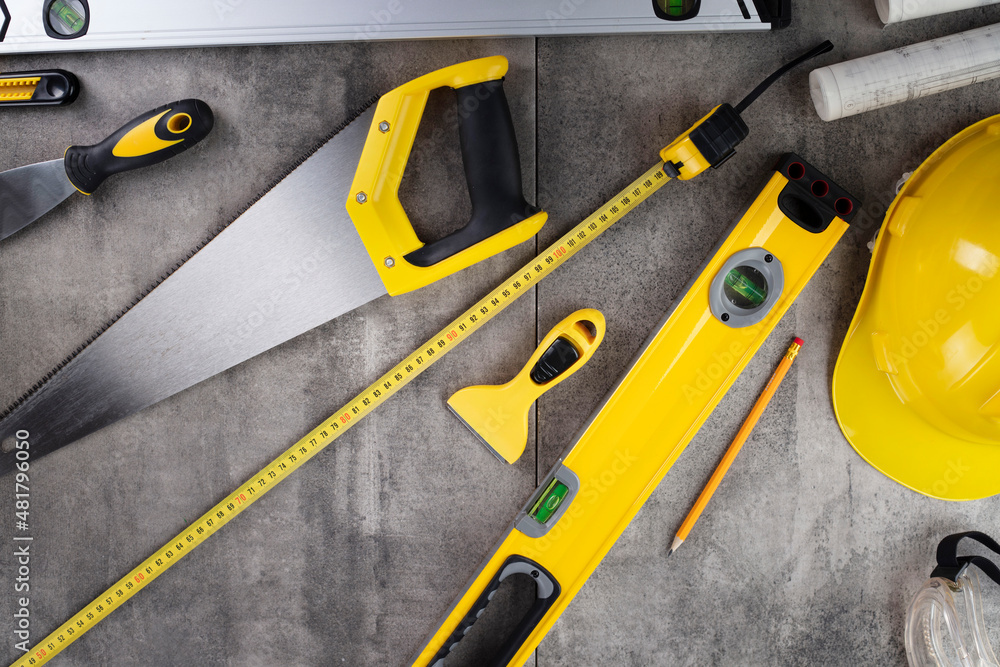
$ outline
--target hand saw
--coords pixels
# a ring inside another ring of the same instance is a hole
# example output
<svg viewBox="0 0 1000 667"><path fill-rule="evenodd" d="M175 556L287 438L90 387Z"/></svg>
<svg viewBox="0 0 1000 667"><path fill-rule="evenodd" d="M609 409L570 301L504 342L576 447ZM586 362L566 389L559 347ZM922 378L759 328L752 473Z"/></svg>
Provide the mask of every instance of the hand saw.
<svg viewBox="0 0 1000 667"><path fill-rule="evenodd" d="M489 665L523 665L773 329L848 227L860 203L797 155L787 154L778 162L766 186L708 260L685 293L651 335L638 356L536 490L416 658L413 664L442 667L448 654L482 616L503 580L522 573L535 583L536 599Z"/></svg>
<svg viewBox="0 0 1000 667"><path fill-rule="evenodd" d="M15 461L10 443L16 430L29 430L35 438L33 457L41 456L263 352L384 294L397 295L419 288L534 236L547 217L524 200L514 129L502 84L508 65L505 57L495 56L457 64L417 78L368 104L267 192L130 309L31 388L0 420L0 472L10 472ZM398 198L398 190L430 90L447 86L457 91L460 141L473 212L468 225L435 242L420 242Z"/></svg>

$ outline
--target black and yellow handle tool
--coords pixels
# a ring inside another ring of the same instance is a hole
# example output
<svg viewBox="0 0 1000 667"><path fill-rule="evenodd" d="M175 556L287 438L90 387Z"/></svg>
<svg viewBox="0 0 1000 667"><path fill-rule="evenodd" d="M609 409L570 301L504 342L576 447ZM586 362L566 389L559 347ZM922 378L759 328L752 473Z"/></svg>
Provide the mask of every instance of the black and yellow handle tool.
<svg viewBox="0 0 1000 667"><path fill-rule="evenodd" d="M848 227L859 206L856 200L800 157L789 153L776 165L770 180L646 343L642 351L522 509L414 661L416 665L442 667L448 654L483 614L502 582L512 575L528 575L536 587L536 601L488 664L499 666L524 664L771 332Z"/></svg>
<svg viewBox="0 0 1000 667"><path fill-rule="evenodd" d="M70 104L77 99L81 87L76 76L70 72L59 69L48 70L0 73L0 107L27 106L62 106Z"/></svg>
<svg viewBox="0 0 1000 667"><path fill-rule="evenodd" d="M17 168L0 173L0 239L6 238L42 216L74 193L92 194L103 181L113 174L156 164L186 150L207 136L214 124L213 112L205 102L195 99L185 99L159 107L134 119L98 144L87 146L69 146L62 158Z"/></svg>
<svg viewBox="0 0 1000 667"><path fill-rule="evenodd" d="M538 283L547 277L672 179L664 170L664 162L658 162L446 326L277 457L147 558L17 660L11 667L40 667L83 635L266 494L457 346ZM713 163L689 151L700 144L716 158L731 153L742 138L738 133L719 133L718 127L703 127L704 119L682 135L683 141L671 143L686 147L672 149L665 157L675 167L683 155L689 158L690 166L684 164L683 175L690 178ZM436 632L417 659L421 662L440 651L443 655L461 636L462 627L454 633L449 630ZM558 592L542 588L537 607L544 614ZM466 594L449 615L450 619L464 619L469 607ZM555 513L547 485L535 505ZM515 564L501 572L500 580L514 572L542 573L536 569ZM795 65L830 49L833 45L827 42L796 60ZM528 634L534 629L544 632L552 623L541 626L527 624ZM470 627L476 618L462 620L463 627ZM455 636L445 644L444 638Z"/></svg>
<svg viewBox="0 0 1000 667"><path fill-rule="evenodd" d="M579 370L592 356L603 339L606 328L605 319L599 311L587 308L576 311L560 322L546 335L524 367L512 380L502 385L490 386L484 385L467 387L453 394L447 401L448 407L499 460L512 464L521 456L527 443L529 414L530 408L540 396Z"/></svg>
<svg viewBox="0 0 1000 667"><path fill-rule="evenodd" d="M164 105L135 118L98 144L87 146L70 146L64 156L66 174L73 185L79 192L90 196L110 175L156 164L183 152L206 137L214 125L214 114L205 102L195 99L186 99Z"/></svg>

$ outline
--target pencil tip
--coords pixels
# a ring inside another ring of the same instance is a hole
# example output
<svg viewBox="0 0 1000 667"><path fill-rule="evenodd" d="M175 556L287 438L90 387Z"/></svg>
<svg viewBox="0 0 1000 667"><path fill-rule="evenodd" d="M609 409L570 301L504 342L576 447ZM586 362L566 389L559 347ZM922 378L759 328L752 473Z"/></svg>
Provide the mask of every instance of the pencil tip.
<svg viewBox="0 0 1000 667"><path fill-rule="evenodd" d="M672 543L667 557L677 550L684 540L678 537L675 537Z"/></svg>

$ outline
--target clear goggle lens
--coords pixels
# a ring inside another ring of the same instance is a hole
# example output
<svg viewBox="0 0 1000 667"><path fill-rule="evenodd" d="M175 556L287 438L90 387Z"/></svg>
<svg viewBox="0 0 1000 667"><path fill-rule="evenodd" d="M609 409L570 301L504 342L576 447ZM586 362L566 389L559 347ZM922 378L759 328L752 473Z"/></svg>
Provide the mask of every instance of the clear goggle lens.
<svg viewBox="0 0 1000 667"><path fill-rule="evenodd" d="M981 601L981 589L975 569L967 568L953 581L940 577L933 577L927 581L912 601L907 613L905 632L905 648L910 667L1000 667L987 637Z"/></svg>

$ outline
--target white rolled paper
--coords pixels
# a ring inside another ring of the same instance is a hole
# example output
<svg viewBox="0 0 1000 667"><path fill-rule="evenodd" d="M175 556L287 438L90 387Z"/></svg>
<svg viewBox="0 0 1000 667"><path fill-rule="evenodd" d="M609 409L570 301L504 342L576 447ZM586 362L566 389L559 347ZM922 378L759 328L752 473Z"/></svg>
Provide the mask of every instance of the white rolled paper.
<svg viewBox="0 0 1000 667"><path fill-rule="evenodd" d="M983 6L997 4L1000 0L875 0L876 9L882 22L887 24Z"/></svg>
<svg viewBox="0 0 1000 667"><path fill-rule="evenodd" d="M810 93L818 114L826 122L929 95L1000 77L1000 24L997 24L816 69L809 74Z"/></svg>

